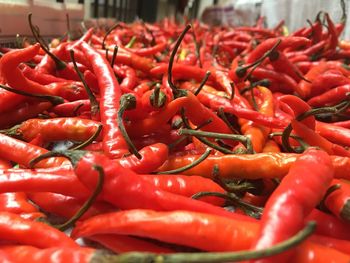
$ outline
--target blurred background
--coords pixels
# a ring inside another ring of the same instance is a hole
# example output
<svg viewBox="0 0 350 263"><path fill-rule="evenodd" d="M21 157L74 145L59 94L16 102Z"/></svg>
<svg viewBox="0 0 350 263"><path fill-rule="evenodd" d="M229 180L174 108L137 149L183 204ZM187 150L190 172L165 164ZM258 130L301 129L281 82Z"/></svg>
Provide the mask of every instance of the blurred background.
<svg viewBox="0 0 350 263"><path fill-rule="evenodd" d="M31 35L27 20L28 13L33 13L33 22L39 26L41 34L48 38L63 35L67 30L67 13L69 17L69 26L74 33L79 34L82 28L82 20L85 26L109 26L118 21L131 22L138 18L148 22L155 22L165 18L175 19L181 23L184 21L184 17L195 18L212 25L253 25L259 16L265 16L266 27L274 27L283 19L288 30L292 31L307 24L307 19L313 21L319 10L329 12L334 21L340 21L342 14L340 1L336 0L235 0L0 0L0 44L9 46L13 45L17 34L23 37L30 37ZM350 24L348 19L346 28L343 34L343 38L350 39ZM345 0L347 14L349 7L350 0Z"/></svg>

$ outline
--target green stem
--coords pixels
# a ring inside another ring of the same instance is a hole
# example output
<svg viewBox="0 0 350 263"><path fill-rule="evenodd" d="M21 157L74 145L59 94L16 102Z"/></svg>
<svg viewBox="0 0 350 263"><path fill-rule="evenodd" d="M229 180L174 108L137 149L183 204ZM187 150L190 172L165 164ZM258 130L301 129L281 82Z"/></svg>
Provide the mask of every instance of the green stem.
<svg viewBox="0 0 350 263"><path fill-rule="evenodd" d="M182 129L184 128L180 129L178 133L181 135L181 134L197 136L202 136L211 138L226 139L238 141L242 142L246 147L247 149L247 153L254 153L253 147L251 142L250 138L247 137L242 135L232 134L228 134L209 132L201 131L197 131L189 129Z"/></svg>
<svg viewBox="0 0 350 263"><path fill-rule="evenodd" d="M160 88L160 84L157 83L155 87L155 88L150 96L150 104L154 107L158 109L163 107L165 105L167 98L165 94Z"/></svg>
<svg viewBox="0 0 350 263"><path fill-rule="evenodd" d="M281 39L279 39L273 47L269 50L260 58L254 62L245 66L241 66L237 68L236 73L237 76L241 78L243 78L247 72L248 69L251 68L253 68L252 69L246 78L246 79L251 75L252 71L262 63L265 58L269 57L270 54L275 51L276 48L280 45L281 41Z"/></svg>
<svg viewBox="0 0 350 263"><path fill-rule="evenodd" d="M14 89L10 87L0 84L0 88L4 89L10 92L18 94L24 96L36 98L45 100L50 102L54 105L56 105L64 103L64 99L62 97L56 96L47 95L39 94L33 94L25 91Z"/></svg>
<svg viewBox="0 0 350 263"><path fill-rule="evenodd" d="M45 159L52 157L66 157L72 164L74 168L77 165L81 158L83 158L87 153L87 151L79 150L73 150L75 151L70 150L66 150L64 151L53 151L45 153L34 158L30 161L28 167L32 169L36 163L37 163Z"/></svg>
<svg viewBox="0 0 350 263"><path fill-rule="evenodd" d="M118 50L118 46L116 44L113 51L113 54L111 62L111 67L113 68L117 54Z"/></svg>
<svg viewBox="0 0 350 263"><path fill-rule="evenodd" d="M106 49L105 42L108 36L112 31L118 27L120 27L119 23L118 23L114 25L106 32L106 33L103 39L102 44L102 49Z"/></svg>
<svg viewBox="0 0 350 263"><path fill-rule="evenodd" d="M268 87L270 85L270 81L267 79L264 79L260 80L256 82L251 83L249 86L245 87L240 90L240 94L242 95L246 92L252 89L253 89L258 86L263 86Z"/></svg>
<svg viewBox="0 0 350 263"><path fill-rule="evenodd" d="M336 114L344 110L350 106L350 102L348 99L343 101L338 104L331 107L323 107L312 109L301 114L295 118L297 121L301 121L305 119L310 116L316 116L319 114L323 114L327 113ZM285 151L290 152L294 152L294 150L291 146L289 140L290 135L292 131L292 127L290 123L284 130L282 134L282 146Z"/></svg>
<svg viewBox="0 0 350 263"><path fill-rule="evenodd" d="M260 217L261 217L263 210L263 208L255 206L244 201L236 195L233 193L224 193L216 192L202 191L204 192L199 192L191 196L192 199L199 199L208 196L212 196L222 198L226 200L231 201L233 204L249 210L252 211Z"/></svg>
<svg viewBox="0 0 350 263"><path fill-rule="evenodd" d="M50 52L50 50L48 49L40 38L38 32L32 23L32 13L29 13L28 18L29 24L33 35L36 40L40 45L47 55L49 55L51 59L55 62L57 70L62 70L66 68L66 63L58 58L57 56Z"/></svg>
<svg viewBox="0 0 350 263"><path fill-rule="evenodd" d="M276 255L293 248L300 244L313 233L316 227L316 223L310 220L302 230L290 238L266 249L256 250L246 250L234 252L211 252L185 253L163 254L159 254L143 252L134 252L124 253L116 256L114 255L108 255L96 254L96 258L92 259L101 262L115 262L124 263L128 262L139 263L149 262L160 263L207 263L241 261L264 258Z"/></svg>
<svg viewBox="0 0 350 263"><path fill-rule="evenodd" d="M201 68L203 67L202 64L200 57L200 46L198 41L197 40L194 28L192 24L191 23L192 33L193 39L195 44L196 56L198 60L199 64L200 69Z"/></svg>
<svg viewBox="0 0 350 263"><path fill-rule="evenodd" d="M187 25L183 31L178 38L170 56L169 60L168 73L168 83L172 90L174 94L174 96L177 92L177 88L174 84L172 80L172 70L175 57L175 56L180 45L182 41L182 40L187 32L191 27L190 25Z"/></svg>
<svg viewBox="0 0 350 263"><path fill-rule="evenodd" d="M95 189L89 198L82 206L68 221L64 223L59 225L55 225L54 227L62 231L64 231L70 228L71 227L85 214L95 201L100 193L101 193L103 188L105 175L104 172L103 167L102 167L98 165L93 165L93 169L97 170L98 174L98 179L97 184Z"/></svg>
<svg viewBox="0 0 350 263"><path fill-rule="evenodd" d="M213 143L206 139L200 136L195 136L199 141L208 146L216 150L225 154L234 154L234 152L230 150ZM181 115L183 122L184 126L188 129L191 129L190 125L188 122L186 117L185 116L185 111L182 107L181 114Z"/></svg>
<svg viewBox="0 0 350 263"><path fill-rule="evenodd" d="M67 12L66 14L66 19L67 33L67 37L68 41L71 41L72 39L72 35L71 31L70 22L69 14Z"/></svg>
<svg viewBox="0 0 350 263"><path fill-rule="evenodd" d="M130 39L130 40L125 46L125 48L132 48L135 43L137 38L134 36Z"/></svg>
<svg viewBox="0 0 350 263"><path fill-rule="evenodd" d="M196 95L197 96L200 92L204 86L208 79L211 73L210 71L207 71L199 86L195 92L194 91L194 95Z"/></svg>
<svg viewBox="0 0 350 263"><path fill-rule="evenodd" d="M101 125L98 125L98 127L96 131L89 139L82 143L78 145L71 149L69 150L79 150L91 144L99 135L102 130L103 126L103 125L99 124Z"/></svg>
<svg viewBox="0 0 350 263"><path fill-rule="evenodd" d="M211 149L207 149L204 154L192 163L187 165L173 170L157 172L157 174L177 174L183 172L192 168L196 166L202 162L210 155L211 151Z"/></svg>
<svg viewBox="0 0 350 263"><path fill-rule="evenodd" d="M218 113L218 115L226 124L234 134L239 134L239 130L238 132L232 125L227 118L225 113L223 107L220 107L218 110L217 115Z"/></svg>
<svg viewBox="0 0 350 263"><path fill-rule="evenodd" d="M99 105L95 96L91 90L88 86L85 80L83 75L78 68L74 56L74 51L72 50L70 50L70 56L73 63L74 68L83 84L84 87L88 95L91 107L91 113L94 117L99 111Z"/></svg>
<svg viewBox="0 0 350 263"><path fill-rule="evenodd" d="M123 94L120 99L120 106L118 112L118 118L117 116L118 122L118 126L120 131L128 146L131 153L135 155L138 159L142 159L142 157L135 146L132 142L128 134L127 133L123 120L123 115L125 111L125 110L132 109L136 107L136 99L134 95L130 94Z"/></svg>

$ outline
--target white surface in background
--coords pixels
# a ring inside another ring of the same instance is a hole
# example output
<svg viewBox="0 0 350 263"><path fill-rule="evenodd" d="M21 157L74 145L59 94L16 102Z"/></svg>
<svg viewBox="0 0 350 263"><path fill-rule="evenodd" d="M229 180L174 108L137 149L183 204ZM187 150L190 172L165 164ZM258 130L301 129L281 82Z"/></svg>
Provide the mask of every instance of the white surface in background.
<svg viewBox="0 0 350 263"><path fill-rule="evenodd" d="M277 25L280 20L285 19L286 26L287 26L290 32L292 32L299 28L304 26L308 26L306 20L309 19L313 21L319 11L324 11L329 13L331 18L335 23L339 22L342 15L340 0L307 0L309 1L301 0L263 0L262 7L262 15L266 17L268 27L273 27ZM343 37L346 39L350 39L350 19L348 19ZM349 14L350 8L350 0L345 0L346 4L347 13Z"/></svg>
<svg viewBox="0 0 350 263"><path fill-rule="evenodd" d="M38 26L39 26L41 35L57 36L62 35L66 32L66 13L69 14L71 25L73 31L80 26L79 23L84 19L84 6L81 4L77 4L77 1L70 1L66 4L61 3L51 0L24 0L8 1L0 0L0 38L2 38L19 34L23 36L32 36L27 19L28 13L33 13L33 23Z"/></svg>

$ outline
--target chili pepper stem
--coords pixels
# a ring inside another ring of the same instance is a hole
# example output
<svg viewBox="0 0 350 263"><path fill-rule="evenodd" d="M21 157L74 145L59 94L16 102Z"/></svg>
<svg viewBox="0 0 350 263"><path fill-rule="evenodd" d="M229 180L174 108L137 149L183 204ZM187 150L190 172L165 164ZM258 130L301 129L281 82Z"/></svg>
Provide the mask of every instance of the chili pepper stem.
<svg viewBox="0 0 350 263"><path fill-rule="evenodd" d="M62 231L66 230L75 224L88 210L92 205L98 196L101 192L103 188L104 182L104 176L105 178L103 167L94 164L93 169L97 170L99 175L98 177L98 181L95 189L89 198L75 214L68 221L64 223L59 225L55 225L56 228Z"/></svg>
<svg viewBox="0 0 350 263"><path fill-rule="evenodd" d="M130 152L134 154L138 159L142 159L142 157L128 135L123 122L123 115L125 110L132 109L136 107L136 99L134 95L130 94L125 94L121 96L120 101L120 107L118 111L118 126L125 140L128 145Z"/></svg>
<svg viewBox="0 0 350 263"><path fill-rule="evenodd" d="M89 145L98 137L102 130L103 126L101 125L99 125L96 131L89 139L73 148L70 150L79 150L87 146L88 145Z"/></svg>
<svg viewBox="0 0 350 263"><path fill-rule="evenodd" d="M49 95L41 94L34 94L26 92L21 90L17 90L9 87L2 84L0 84L0 88L4 89L10 92L11 92L24 96L37 98L49 101L50 102L54 105L56 105L64 103L64 99L62 97Z"/></svg>
<svg viewBox="0 0 350 263"><path fill-rule="evenodd" d="M172 170L167 171L157 172L157 174L175 174L180 173L182 172L190 169L202 162L210 155L211 151L211 149L207 149L201 157L200 157L192 163L188 165Z"/></svg>
<svg viewBox="0 0 350 263"><path fill-rule="evenodd" d="M165 254L159 254L135 252L121 254L117 256L109 255L96 255L96 260L102 260L98 262L104 262L102 257L108 262L118 262L122 263L127 262L142 263L146 262L165 263L178 263L182 262L191 263L202 262L200 263L212 262L210 263L218 262L239 261L269 257L283 252L296 246L302 242L313 233L316 227L316 223L310 220L304 228L291 238L284 241L267 249L253 251L249 250L235 252L203 253L187 253Z"/></svg>
<svg viewBox="0 0 350 263"><path fill-rule="evenodd" d="M187 25L183 31L178 38L170 56L169 60L168 73L168 83L172 90L175 96L176 92L177 94L177 89L172 80L172 69L176 53L182 41L182 40L187 32L191 27L190 25Z"/></svg>
<svg viewBox="0 0 350 263"><path fill-rule="evenodd" d="M96 98L89 87L88 86L85 80L76 63L74 56L74 51L72 50L70 50L70 56L72 60L74 67L74 68L83 84L84 87L88 95L90 102L91 107L91 111L92 115L96 115L99 111L99 105L96 99Z"/></svg>
<svg viewBox="0 0 350 263"><path fill-rule="evenodd" d="M29 163L29 168L33 168L35 166L34 165L43 160L51 157L55 157L62 156L68 158L74 167L76 166L76 165L83 156L86 155L87 151L79 150L70 151L72 150L66 150L68 151L54 151L48 152L37 157L32 159Z"/></svg>
<svg viewBox="0 0 350 263"><path fill-rule="evenodd" d="M32 23L32 13L29 13L28 16L28 21L33 35L36 40L40 45L41 47L45 52L45 53L49 55L51 59L53 59L56 65L57 70L62 70L66 68L66 63L58 58L57 56L50 52L50 51L43 43L39 38L39 36L38 32L35 28Z"/></svg>
<svg viewBox="0 0 350 263"><path fill-rule="evenodd" d="M181 135L183 134L188 135L201 136L213 138L223 139L227 139L236 140L241 142L246 146L247 150L248 153L252 153L254 152L250 138L247 137L242 135L233 134L229 134L215 133L211 132L197 131L189 129L182 129L184 128L180 129L178 133Z"/></svg>

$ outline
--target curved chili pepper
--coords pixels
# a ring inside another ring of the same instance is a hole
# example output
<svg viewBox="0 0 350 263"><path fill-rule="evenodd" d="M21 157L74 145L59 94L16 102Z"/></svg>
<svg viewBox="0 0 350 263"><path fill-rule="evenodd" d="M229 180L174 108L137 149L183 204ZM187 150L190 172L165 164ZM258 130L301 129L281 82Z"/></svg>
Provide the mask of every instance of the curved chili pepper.
<svg viewBox="0 0 350 263"><path fill-rule="evenodd" d="M31 160L49 151L46 150L46 149L36 146L27 143L10 137L2 134L0 134L0 158L13 161L14 162L28 167ZM51 158L37 164L36 163L36 167L52 167L56 166L69 165L67 162L67 159L59 157L58 158L54 157L56 158Z"/></svg>
<svg viewBox="0 0 350 263"><path fill-rule="evenodd" d="M261 233L253 247L256 249L262 249L271 246L288 238L293 235L303 227L304 219L322 199L328 188L333 178L334 171L331 160L327 153L314 149L309 149L302 155L301 155L291 167L288 173L283 179L279 185L269 198L264 209L260 232ZM272 258L257 261L260 262L273 262L272 260L284 261L289 255L285 253ZM299 187L301 182L305 183L305 187ZM307 176L304 176L307 168L308 169ZM291 218L297 214L298 218ZM287 206L288 210L284 211Z"/></svg>
<svg viewBox="0 0 350 263"><path fill-rule="evenodd" d="M321 74L325 72L329 67L326 62L320 62L320 64L311 68L309 72L304 76L309 82L305 81L306 80L301 80L298 84L295 90L303 99L309 98L309 97L311 93L312 82Z"/></svg>
<svg viewBox="0 0 350 263"><path fill-rule="evenodd" d="M68 80L61 78L59 78L49 74L41 73L35 70L24 64L22 65L21 65L24 76L30 80L34 81L40 84L45 85L55 82L65 82Z"/></svg>
<svg viewBox="0 0 350 263"><path fill-rule="evenodd" d="M53 95L55 94L52 91L46 87L42 85L25 78L23 74L18 67L19 63L25 62L29 60L37 54L40 48L39 43L24 49L15 50L6 54L1 58L0 69L2 75L7 83L13 88L20 90L26 91L32 93Z"/></svg>
<svg viewBox="0 0 350 263"><path fill-rule="evenodd" d="M338 144L345 146L350 146L350 141L349 143L350 135L350 130L347 128L341 127L337 125L335 125L331 123L327 123L319 122L320 121L316 122L316 130L319 134L327 139L332 142Z"/></svg>
<svg viewBox="0 0 350 263"><path fill-rule="evenodd" d="M244 178L248 179L271 178L281 178L286 175L291 165L295 162L299 155L300 154L280 153L259 153L255 154L243 154L237 155L231 154L227 154L223 156L210 156L196 166L181 173L191 175L200 175L205 177L212 178L212 172L215 165L218 165L220 173L220 177L225 178ZM159 171L172 170L189 164L199 158L199 155L189 155L187 156L170 156L163 166L159 167ZM335 169L335 177L338 178L348 179L350 171L350 159L346 157L332 156L332 162ZM261 169L261 165L266 168Z"/></svg>
<svg viewBox="0 0 350 263"><path fill-rule="evenodd" d="M75 171L79 179L85 185L90 189L95 188L97 180L98 173L92 166L97 165L103 167L105 175L105 182L103 190L101 194L104 200L122 209L132 209L139 208L161 210L169 211L182 209L220 215L241 220L253 221L250 217L228 212L221 208L199 201L182 196L163 191L154 186L132 171L119 165L115 162L111 162L107 157L100 153L84 152L78 152L79 157L75 158ZM73 152L73 156L77 154Z"/></svg>
<svg viewBox="0 0 350 263"><path fill-rule="evenodd" d="M20 106L13 110L8 111L6 112L0 113L0 128L7 128L10 126L17 124L30 118L32 118L36 117L40 114L48 110L53 106L52 103L48 102L42 102L33 100L24 103Z"/></svg>
<svg viewBox="0 0 350 263"><path fill-rule="evenodd" d="M59 116L66 117L73 117L78 115L82 112L86 111L90 111L91 109L90 101L88 100L74 100L76 101L69 102L65 102L61 104L55 105L57 106L52 107L51 111Z"/></svg>
<svg viewBox="0 0 350 263"><path fill-rule="evenodd" d="M17 192L11 193L13 192L7 192L9 193L4 193L0 194L0 211L4 211L18 214L25 213L29 213L38 212L38 209L32 204L28 202L28 199L26 193L22 192Z"/></svg>
<svg viewBox="0 0 350 263"><path fill-rule="evenodd" d="M350 89L350 84L346 84L346 85L339 86L332 89L323 93L323 94L316 96L308 100L308 104L313 107L331 106L334 105L343 100L347 98L347 93L349 93Z"/></svg>
<svg viewBox="0 0 350 263"><path fill-rule="evenodd" d="M8 130L7 133L9 135L14 135L28 142L35 138L35 137L39 132L41 134L46 142L65 140L80 141L85 141L95 134L100 124L97 122L92 120L77 118L52 118L50 119L29 119L14 127Z"/></svg>
<svg viewBox="0 0 350 263"><path fill-rule="evenodd" d="M151 47L147 47L138 49L126 49L137 55L142 56L151 56L157 54L158 52L162 52L167 46L168 44L164 42L161 42Z"/></svg>
<svg viewBox="0 0 350 263"><path fill-rule="evenodd" d="M296 121L297 120L292 120L291 125L293 129L294 132L299 136L307 143L311 146L317 146L319 147L328 153L328 154L341 156L350 157L350 152L341 146L334 144L317 133L300 122Z"/></svg>
<svg viewBox="0 0 350 263"><path fill-rule="evenodd" d="M14 242L18 244L31 245L40 248L46 248L55 247L59 246L69 248L79 248L78 244L76 243L65 234L54 228L48 225L43 223L26 220L15 214L11 213L4 212L0 212L0 225L1 239Z"/></svg>
<svg viewBox="0 0 350 263"><path fill-rule="evenodd" d="M243 223L239 221L218 216L198 213L181 211L167 212L157 212L150 210L129 210L108 214L100 215L86 220L77 224L72 233L72 237L75 239L79 237L87 237L98 234L120 234L147 237L160 240L167 242L179 244L197 248L207 251L235 251L245 249L251 245L258 230L258 224L251 222L247 222ZM227 230L220 235L217 235L219 229L223 229ZM181 231L181 229L186 229L186 231Z"/></svg>
<svg viewBox="0 0 350 263"><path fill-rule="evenodd" d="M117 160L122 167L128 168L132 170L137 173L145 173L145 174L153 172L158 168L165 162L168 157L168 148L165 144L157 143L158 144L153 144L143 148L139 152L143 158L141 160L137 158L133 155L121 158Z"/></svg>
<svg viewBox="0 0 350 263"><path fill-rule="evenodd" d="M98 235L93 235L88 237L88 239L97 242L107 248L116 253L121 253L137 251L142 252L165 253L170 253L174 252L173 250L154 244L151 242L133 237L123 235L107 234L100 234Z"/></svg>
<svg viewBox="0 0 350 263"><path fill-rule="evenodd" d="M175 175L176 174L169 175L163 174L159 175L155 174L149 175L142 175L143 179L151 183L160 189L168 192L184 196L191 197L195 194L201 192L214 192L225 193L224 189L210 179L199 176ZM199 200L212 204L222 206L225 200L214 197L204 197Z"/></svg>
<svg viewBox="0 0 350 263"><path fill-rule="evenodd" d="M286 37L270 38L264 41L260 44L251 52L249 54L246 60L246 63L252 63L260 58L263 54L269 50L280 40L282 40L280 44L277 48L277 50L281 51L287 48L291 48L295 49L300 47L307 46L311 44L311 42L309 39L302 37L296 37L290 36L292 37Z"/></svg>
<svg viewBox="0 0 350 263"><path fill-rule="evenodd" d="M117 117L118 115L119 101L121 97L121 90L112 70L107 61L101 54L97 52L84 42L79 46L81 47L91 63L99 84L101 96L100 105L101 115L101 122L103 126L103 147L106 154L112 158L119 157L128 151L128 148L124 138L118 126Z"/></svg>

